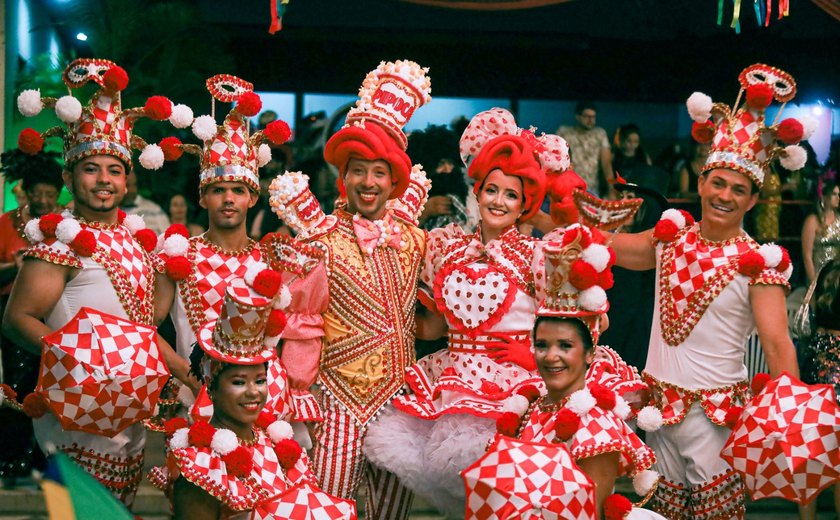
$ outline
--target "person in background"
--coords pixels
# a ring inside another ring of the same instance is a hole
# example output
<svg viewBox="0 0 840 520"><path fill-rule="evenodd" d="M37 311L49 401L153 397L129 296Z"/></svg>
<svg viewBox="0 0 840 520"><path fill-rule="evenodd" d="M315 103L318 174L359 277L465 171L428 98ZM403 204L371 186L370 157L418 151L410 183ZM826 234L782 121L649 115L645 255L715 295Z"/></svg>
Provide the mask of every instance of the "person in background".
<svg viewBox="0 0 840 520"><path fill-rule="evenodd" d="M806 218L801 233L801 241L804 266L809 283L813 281L824 264L831 259L840 257L840 188L836 182L831 181L824 183L819 191L813 213Z"/></svg>
<svg viewBox="0 0 840 520"><path fill-rule="evenodd" d="M575 170L586 183L590 191L596 194L610 192L611 183L614 179L611 150L607 135L603 128L596 126L596 107L591 101L580 101L575 108L575 117L577 122L576 126L560 126L555 133L565 139L569 146L572 160Z"/></svg>
<svg viewBox="0 0 840 520"><path fill-rule="evenodd" d="M140 195L138 191L137 176L133 169L128 172L126 179L126 184L127 192L120 207L126 214L142 216L148 228L152 229L155 233L159 235L165 231L170 224L169 218L162 208L156 203Z"/></svg>
<svg viewBox="0 0 840 520"><path fill-rule="evenodd" d="M678 195L681 197L697 198L697 186L699 177L710 151L710 144L692 141L690 159L684 162L679 172L679 180Z"/></svg>
<svg viewBox="0 0 840 520"><path fill-rule="evenodd" d="M614 172L618 172L626 179L631 181L634 179L633 172L636 167L644 165L651 165L650 158L642 145L640 128L636 125L632 123L621 126L617 131L615 139L615 149L612 163Z"/></svg>
<svg viewBox="0 0 840 520"><path fill-rule="evenodd" d="M63 184L57 153L43 152L31 156L15 148L2 154L0 169L8 182L17 182L29 203L0 216L0 316L5 308L17 274L23 263L23 251L31 245L23 230L29 221L59 210L58 200ZM41 451L37 448L30 418L4 407L0 412L0 437L3 441L0 445L0 476L4 487L14 487L17 478L28 477L33 469L43 469L44 461ZM37 382L40 358L17 346L7 337L0 335L0 348L2 352L2 382L16 392L20 400L33 391Z"/></svg>
<svg viewBox="0 0 840 520"><path fill-rule="evenodd" d="M169 218L172 224L179 224L185 226L189 232L190 236L196 236L201 234L205 231L203 227L195 223L190 219L193 213L190 205L184 196L180 194L174 194L169 201Z"/></svg>

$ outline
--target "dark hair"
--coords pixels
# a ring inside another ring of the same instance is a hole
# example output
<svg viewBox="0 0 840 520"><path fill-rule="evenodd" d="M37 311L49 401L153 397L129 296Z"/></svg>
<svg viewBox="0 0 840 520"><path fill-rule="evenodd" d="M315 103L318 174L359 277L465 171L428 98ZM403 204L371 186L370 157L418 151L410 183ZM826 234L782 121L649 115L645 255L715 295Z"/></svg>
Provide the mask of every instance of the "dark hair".
<svg viewBox="0 0 840 520"><path fill-rule="evenodd" d="M419 163L423 165L428 178L432 181L429 196L453 194L462 201L466 199L467 188L461 168L462 163L459 152L459 140L456 133L442 125L429 125L426 129L411 132L408 138L407 152L413 163ZM452 171L447 174L439 174L435 171L442 160L450 161L453 165Z"/></svg>
<svg viewBox="0 0 840 520"><path fill-rule="evenodd" d="M822 268L818 276L814 296L815 326L830 329L836 329L840 328L840 297L840 259L835 258L827 262Z"/></svg>
<svg viewBox="0 0 840 520"><path fill-rule="evenodd" d="M578 115L582 114L586 110L592 110L597 112L596 106L593 102L586 100L577 103L575 110L575 114Z"/></svg>
<svg viewBox="0 0 840 520"><path fill-rule="evenodd" d="M189 373L193 373L200 382L204 382L204 374L201 366L205 356L207 355L203 349L197 343L193 343L191 352L189 359L190 368ZM221 370L218 371L210 381L208 386L208 390L213 390L217 389L219 376L228 369L241 365L225 362L220 362L222 366ZM267 371L268 367L268 361L261 364Z"/></svg>
<svg viewBox="0 0 840 520"><path fill-rule="evenodd" d="M533 329L533 335L536 340L536 332L539 325L544 322L557 322L570 323L575 327L577 332L580 337L583 344L584 352L590 352L594 347L588 326L580 319L571 317L549 316L537 316Z"/></svg>
<svg viewBox="0 0 840 520"><path fill-rule="evenodd" d="M10 149L0 155L1 166L0 170L6 178L12 181L20 181L24 191L28 191L37 184L43 183L53 186L60 191L64 185L62 177L62 168L58 161L59 154L55 152L39 152L33 155L28 154L18 149Z"/></svg>

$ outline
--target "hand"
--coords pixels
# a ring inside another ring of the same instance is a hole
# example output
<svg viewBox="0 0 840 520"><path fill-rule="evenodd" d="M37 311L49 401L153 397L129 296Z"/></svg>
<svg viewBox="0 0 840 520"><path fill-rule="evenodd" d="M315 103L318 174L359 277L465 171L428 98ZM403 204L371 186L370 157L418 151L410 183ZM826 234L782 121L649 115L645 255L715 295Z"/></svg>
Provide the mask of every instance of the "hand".
<svg viewBox="0 0 840 520"><path fill-rule="evenodd" d="M23 264L23 258L24 258L23 254L25 250L24 248L17 250L14 254L14 262L16 267L18 271L22 268Z"/></svg>
<svg viewBox="0 0 840 520"><path fill-rule="evenodd" d="M490 352L488 356L492 359L498 362L506 362L518 365L527 370L532 372L536 370L536 364L534 356L530 349L530 345L525 342L514 342L494 343L488 345Z"/></svg>

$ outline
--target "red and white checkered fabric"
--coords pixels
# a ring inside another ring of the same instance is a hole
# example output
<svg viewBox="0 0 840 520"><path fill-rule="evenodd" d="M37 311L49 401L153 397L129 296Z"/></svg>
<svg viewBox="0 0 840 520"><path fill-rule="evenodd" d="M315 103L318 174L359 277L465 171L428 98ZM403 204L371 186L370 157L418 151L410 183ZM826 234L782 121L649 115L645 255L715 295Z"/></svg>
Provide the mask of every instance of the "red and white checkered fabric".
<svg viewBox="0 0 840 520"><path fill-rule="evenodd" d="M139 243L135 241L128 230L121 225L114 229L99 229L91 227L86 227L94 234L99 245L105 254L112 259L122 267L136 294L138 301L144 301L146 288L151 285L149 281L152 273L146 271L144 259L146 254Z"/></svg>
<svg viewBox="0 0 840 520"><path fill-rule="evenodd" d="M587 475L576 465L565 445L527 442L498 435L486 454L461 473L466 487L466 519L486 520L522 518L590 519L595 517L594 485Z"/></svg>
<svg viewBox="0 0 840 520"><path fill-rule="evenodd" d="M724 121L718 128L714 137L712 146L713 150L734 149L739 149L740 155L752 158L759 163L764 163L767 159L767 147L773 139L768 135L757 138L750 142L759 130L764 127L763 122L759 126L759 121L749 110L745 110L737 120L736 118L730 130L728 121Z"/></svg>
<svg viewBox="0 0 840 520"><path fill-rule="evenodd" d="M214 411L213 404L207 391L207 386L203 385L198 394L195 401L190 409L189 414L193 421L194 422L205 420L209 422L213 415Z"/></svg>
<svg viewBox="0 0 840 520"><path fill-rule="evenodd" d="M83 110L80 118L75 124L73 128L75 135L73 141L78 142L97 140L115 141L125 147L130 149L130 122L123 118L116 118L116 113L120 106L119 101L101 93L92 101L91 112Z"/></svg>
<svg viewBox="0 0 840 520"><path fill-rule="evenodd" d="M261 257L259 248L255 246L246 257L222 255L207 244L200 240L193 239L195 251L196 284L201 301L201 306L205 314L204 319L199 320L200 324L218 318L224 298L225 291L230 281L237 278L244 278L247 269L252 263L260 261Z"/></svg>
<svg viewBox="0 0 840 520"><path fill-rule="evenodd" d="M249 164L255 162L255 151L248 145L245 125L239 118L231 117L226 120L222 131L218 133L208 150L209 166L221 166L231 164ZM230 143L228 147L228 139Z"/></svg>
<svg viewBox="0 0 840 520"><path fill-rule="evenodd" d="M829 385L807 385L784 372L780 377L770 382L745 408L721 454L742 477L753 498L781 497L802 504L808 503L825 488L840 479L840 407L836 402L833 387Z"/></svg>
<svg viewBox="0 0 840 520"><path fill-rule="evenodd" d="M282 518L301 520L355 520L357 516L355 504L353 500L342 499L328 494L318 489L308 481L303 481L282 494L257 505L253 515L253 520L272 520Z"/></svg>
<svg viewBox="0 0 840 520"><path fill-rule="evenodd" d="M113 436L134 423L151 416L161 392L170 375L157 345L155 328L139 324L84 307L65 326L43 338L43 352L37 391L43 394L64 428L102 435Z"/></svg>
<svg viewBox="0 0 840 520"><path fill-rule="evenodd" d="M268 362L267 379L267 398L264 410L284 420L289 420L293 414L293 407L291 394L287 379L287 372L279 357Z"/></svg>

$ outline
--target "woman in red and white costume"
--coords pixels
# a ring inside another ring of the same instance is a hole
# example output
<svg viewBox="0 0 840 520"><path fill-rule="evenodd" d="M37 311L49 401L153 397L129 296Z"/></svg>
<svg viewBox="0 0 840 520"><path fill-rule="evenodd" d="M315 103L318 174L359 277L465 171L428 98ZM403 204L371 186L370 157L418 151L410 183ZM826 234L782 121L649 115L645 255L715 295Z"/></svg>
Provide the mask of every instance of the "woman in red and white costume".
<svg viewBox="0 0 840 520"><path fill-rule="evenodd" d="M449 334L449 348L423 358L407 369L406 380L414 394L398 398L369 429L365 452L374 463L397 474L406 485L433 502L438 509L451 517L463 517L465 495L458 473L482 454L487 442L495 432L495 422L519 388L541 384L532 357L530 335L541 287L545 286L540 252L543 242L521 235L516 226L536 214L545 195L545 170L562 171L570 165L566 143L556 136L538 136L517 127L510 113L500 108L476 114L461 139L461 154L475 183L481 222L478 231L468 234L455 224L430 232L421 277L421 300L429 310L419 317L417 336L429 339ZM591 269L594 282L610 261L605 247L594 247Z"/></svg>
<svg viewBox="0 0 840 520"><path fill-rule="evenodd" d="M263 410L268 394L267 366L276 356L275 345L285 322L285 316L279 306L288 290L281 282L281 274L263 265L249 269L245 279L234 279L228 286L219 319L206 324L199 330L197 343L191 356L192 369L204 382L207 393L213 402L213 415L209 421L195 420L190 426L184 418L169 419L166 425L169 452L166 466L154 468L148 475L153 484L167 492L172 502L175 519L211 519L250 518L255 509L282 499L277 497L296 485L314 481L307 457L294 439L292 425Z"/></svg>

